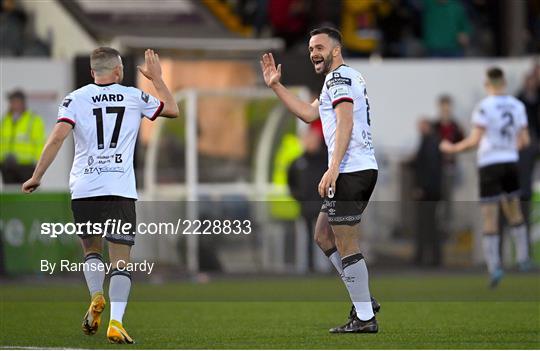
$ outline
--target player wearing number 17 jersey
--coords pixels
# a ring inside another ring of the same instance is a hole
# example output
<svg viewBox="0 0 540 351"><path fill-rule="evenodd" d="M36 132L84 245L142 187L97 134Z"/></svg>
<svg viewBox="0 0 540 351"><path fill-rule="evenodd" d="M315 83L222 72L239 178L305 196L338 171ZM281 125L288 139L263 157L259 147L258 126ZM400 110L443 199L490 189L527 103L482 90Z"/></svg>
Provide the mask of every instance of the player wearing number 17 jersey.
<svg viewBox="0 0 540 351"><path fill-rule="evenodd" d="M503 71L498 68L492 68L487 71L487 77L485 85L488 95L476 106L472 120L474 126L470 136L455 145L444 141L441 145L441 151L449 153L457 153L478 146L477 161L479 172L479 183L482 215L483 245L484 256L491 279L490 284L494 288L499 282L503 275L500 256L500 232L498 216L500 204L504 214L511 227L511 233L515 242L517 265L523 270L528 269L529 263L527 234L519 201L519 178L517 165L519 154L519 149L527 146L529 142L526 111L522 102L505 93L505 81Z"/></svg>
<svg viewBox="0 0 540 351"><path fill-rule="evenodd" d="M163 104L160 100L136 88L124 86L116 83L106 84L89 84L73 92L66 97L59 108L58 122L64 122L72 125L75 143L75 154L70 176L70 187L72 199L78 199L99 196L119 196L131 199L137 199L137 193L135 188L133 163L134 149L141 120L141 116L153 120L162 112Z"/></svg>
<svg viewBox="0 0 540 351"><path fill-rule="evenodd" d="M94 82L71 93L62 102L59 108L57 123L46 144L32 177L22 185L23 192L30 193L39 187L42 177L52 162L66 137L73 131L75 144L75 155L70 177L70 187L74 222L98 224L106 231L106 238L109 243L109 255L113 269L110 276L109 295L111 310L107 338L111 343L134 343L123 326L122 320L131 288L131 275L124 267L130 260L130 251L133 244L136 224L135 201L137 197L133 164L134 150L142 117L153 120L159 116L175 118L178 113L178 108L170 92L162 80L159 58L151 49L145 51L145 65L138 70L152 82L158 95L158 99L138 89L121 85L123 74L122 60L117 50L104 47L94 50L90 58L91 72ZM101 321L101 315L106 305L103 290L105 276L102 254L102 234L85 232L80 237L85 256L84 274L91 298L90 306L84 316L82 326L84 334L91 335L96 333ZM114 221L131 225L131 232L126 234L107 230L106 223Z"/></svg>

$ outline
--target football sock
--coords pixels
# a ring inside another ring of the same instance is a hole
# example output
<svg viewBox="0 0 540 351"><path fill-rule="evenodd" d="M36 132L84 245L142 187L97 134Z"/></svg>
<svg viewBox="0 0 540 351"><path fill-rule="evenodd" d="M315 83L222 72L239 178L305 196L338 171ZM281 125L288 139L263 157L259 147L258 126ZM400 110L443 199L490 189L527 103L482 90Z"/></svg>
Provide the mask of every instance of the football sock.
<svg viewBox="0 0 540 351"><path fill-rule="evenodd" d="M521 224L516 226L511 227L510 231L513 238L516 251L516 259L518 263L523 263L529 260L528 248L527 229L525 224Z"/></svg>
<svg viewBox="0 0 540 351"><path fill-rule="evenodd" d="M83 272L91 296L93 297L97 293L103 293L103 285L105 277L105 268L103 265L103 261L102 256L98 253L90 253L85 256L83 268Z"/></svg>
<svg viewBox="0 0 540 351"><path fill-rule="evenodd" d="M356 310L357 317L361 320L366 321L374 317L369 290L368 273L367 267L364 259L362 253L357 253L344 257L342 260L343 274L343 279Z"/></svg>
<svg viewBox="0 0 540 351"><path fill-rule="evenodd" d="M495 234L483 234L483 245L484 257L487 265L488 271L491 274L495 272L500 266L500 257L499 244L500 240L499 235Z"/></svg>
<svg viewBox="0 0 540 351"><path fill-rule="evenodd" d="M109 297L111 304L111 313L110 320L116 320L121 323L126 308L131 286L131 274L126 271L119 271L118 269L114 269L111 274L109 290Z"/></svg>
<svg viewBox="0 0 540 351"><path fill-rule="evenodd" d="M336 247L333 248L325 251L324 252L325 254L329 259L341 277L343 275L343 271L341 258L338 251Z"/></svg>

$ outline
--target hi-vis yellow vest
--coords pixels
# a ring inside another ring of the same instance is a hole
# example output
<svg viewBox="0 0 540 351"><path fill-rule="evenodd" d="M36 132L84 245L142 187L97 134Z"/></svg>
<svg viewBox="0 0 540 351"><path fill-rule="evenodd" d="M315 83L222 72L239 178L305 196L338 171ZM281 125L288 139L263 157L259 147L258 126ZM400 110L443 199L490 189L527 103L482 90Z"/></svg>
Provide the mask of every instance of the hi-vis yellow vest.
<svg viewBox="0 0 540 351"><path fill-rule="evenodd" d="M288 181L287 177L288 169L292 162L302 155L302 146L298 137L294 134L289 133L284 135L274 158L274 168L272 178L273 184L282 188L285 194L279 195L272 195L269 197L270 205L270 211L272 218L284 220L295 220L300 214L300 207L297 201L288 194Z"/></svg>
<svg viewBox="0 0 540 351"><path fill-rule="evenodd" d="M23 165L32 165L36 163L39 158L45 142L45 130L44 123L41 117L27 110L20 116L18 120L14 122L12 114L8 113L4 116L0 123L0 163L3 163L8 155L14 156L18 164Z"/></svg>

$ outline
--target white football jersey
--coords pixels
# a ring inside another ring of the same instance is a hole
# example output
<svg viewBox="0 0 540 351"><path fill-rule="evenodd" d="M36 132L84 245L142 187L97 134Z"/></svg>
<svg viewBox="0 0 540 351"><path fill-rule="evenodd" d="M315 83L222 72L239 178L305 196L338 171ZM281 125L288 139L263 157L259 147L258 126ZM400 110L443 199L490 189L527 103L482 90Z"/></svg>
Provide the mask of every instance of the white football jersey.
<svg viewBox="0 0 540 351"><path fill-rule="evenodd" d="M59 107L58 117L57 121L71 124L73 128L75 147L75 154L70 176L70 189L72 199L111 195L137 199L136 185L133 164L134 150L142 117L145 116L152 120L156 119L163 108L163 103L156 98L136 88L113 83L105 85L89 84L69 94Z"/></svg>
<svg viewBox="0 0 540 351"><path fill-rule="evenodd" d="M335 108L340 102L353 102L353 129L348 147L339 167L339 173L347 173L370 169L378 169L377 163L375 158L370 123L370 109L365 82L360 73L348 66L343 64L331 72L327 74L325 80L319 100L319 114L322 122L324 138L328 149L328 160L330 165L335 145L336 126L337 124Z"/></svg>
<svg viewBox="0 0 540 351"><path fill-rule="evenodd" d="M477 105L473 113L472 122L476 125L484 129L485 131L478 148L477 159L478 166L482 167L493 164L513 162L517 162L519 157L517 145L517 139L520 129L527 127L527 117L525 107L523 103L514 97L509 95L493 95L485 98Z"/></svg>

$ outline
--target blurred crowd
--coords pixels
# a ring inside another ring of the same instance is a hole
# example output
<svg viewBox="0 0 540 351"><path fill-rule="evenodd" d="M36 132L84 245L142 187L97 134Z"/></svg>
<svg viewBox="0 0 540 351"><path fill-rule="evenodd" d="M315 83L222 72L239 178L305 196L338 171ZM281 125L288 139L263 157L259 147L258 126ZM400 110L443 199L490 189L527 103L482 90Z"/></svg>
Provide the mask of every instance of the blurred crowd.
<svg viewBox="0 0 540 351"><path fill-rule="evenodd" d="M37 37L33 28L33 24L30 16L19 6L15 0L0 0L0 56L8 57L19 56L50 56L50 45L45 41Z"/></svg>
<svg viewBox="0 0 540 351"><path fill-rule="evenodd" d="M255 37L281 37L285 42L287 50L305 50L305 44L310 30L321 25L331 25L341 30L347 55L353 57L365 57L376 55L387 57L449 57L506 56L540 52L540 0L354 0L216 0L227 4L245 25L252 27ZM40 38L35 34L33 19L16 0L0 0L0 56L49 56L52 38Z"/></svg>
<svg viewBox="0 0 540 351"><path fill-rule="evenodd" d="M348 55L358 57L376 55L387 57L426 57L499 56L507 55L508 31L504 29L511 23L512 19L505 9L505 0L310 0L221 0L232 4L246 25L254 26L256 36L277 36L284 39L288 50L304 50L309 30L320 25L333 25L341 30ZM523 21L523 31L519 35L525 44L521 54L540 52L540 0L529 0L525 2L515 1L523 5L522 10L526 12Z"/></svg>

